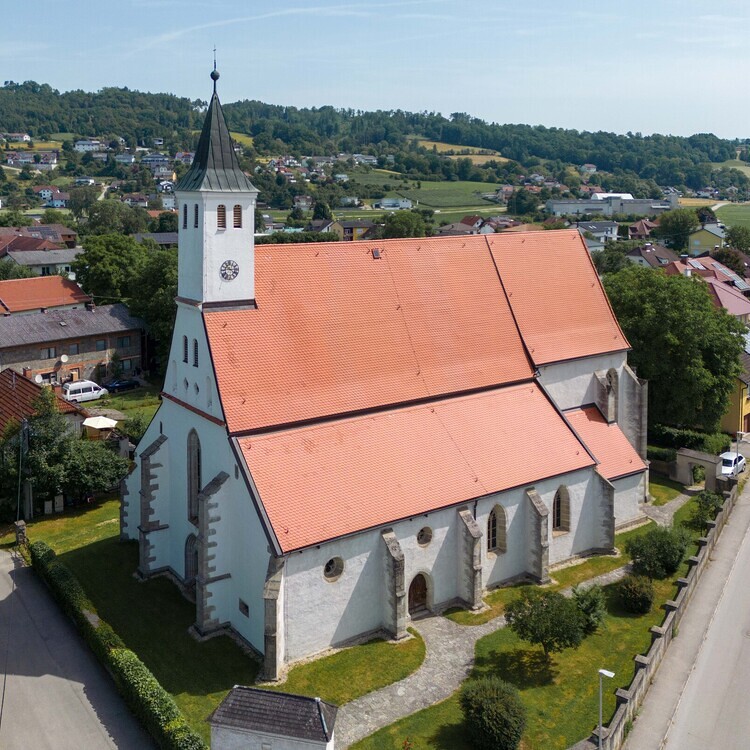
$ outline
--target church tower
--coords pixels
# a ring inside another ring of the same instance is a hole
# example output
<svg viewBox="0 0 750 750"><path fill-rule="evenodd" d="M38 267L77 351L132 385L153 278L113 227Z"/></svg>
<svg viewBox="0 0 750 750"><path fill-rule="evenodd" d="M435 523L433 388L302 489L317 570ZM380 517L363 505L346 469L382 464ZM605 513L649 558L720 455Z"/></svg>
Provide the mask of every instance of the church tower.
<svg viewBox="0 0 750 750"><path fill-rule="evenodd" d="M179 259L178 264L178 300L204 308L245 306L254 304L254 213L258 192L240 168L216 89L219 73L215 68L211 73L213 92L191 168L175 187L179 213L178 234Z"/></svg>

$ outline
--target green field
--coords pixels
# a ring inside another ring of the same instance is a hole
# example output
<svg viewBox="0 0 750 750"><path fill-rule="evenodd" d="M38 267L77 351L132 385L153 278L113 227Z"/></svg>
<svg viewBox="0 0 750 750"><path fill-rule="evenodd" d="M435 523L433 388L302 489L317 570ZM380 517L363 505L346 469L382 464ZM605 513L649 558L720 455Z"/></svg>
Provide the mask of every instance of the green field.
<svg viewBox="0 0 750 750"><path fill-rule="evenodd" d="M744 203L742 204L728 204L718 209L716 213L720 220L728 226L744 226L750 228L750 203Z"/></svg>
<svg viewBox="0 0 750 750"><path fill-rule="evenodd" d="M713 168L734 168L740 171L750 178L750 163L734 159L719 163L712 163Z"/></svg>

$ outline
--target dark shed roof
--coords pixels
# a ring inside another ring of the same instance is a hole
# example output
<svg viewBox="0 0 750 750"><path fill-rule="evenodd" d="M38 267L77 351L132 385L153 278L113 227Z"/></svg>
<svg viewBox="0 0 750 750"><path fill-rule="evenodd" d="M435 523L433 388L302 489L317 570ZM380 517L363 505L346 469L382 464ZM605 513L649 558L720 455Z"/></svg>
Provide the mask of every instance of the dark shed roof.
<svg viewBox="0 0 750 750"><path fill-rule="evenodd" d="M209 724L265 732L295 738L323 742L329 742L332 736L338 707L316 698L241 686L235 686L209 718Z"/></svg>
<svg viewBox="0 0 750 750"><path fill-rule="evenodd" d="M243 191L257 191L241 169L232 145L231 138L216 91L214 91L206 116L193 162L189 170L175 186L175 191L196 191L200 190L238 192Z"/></svg>

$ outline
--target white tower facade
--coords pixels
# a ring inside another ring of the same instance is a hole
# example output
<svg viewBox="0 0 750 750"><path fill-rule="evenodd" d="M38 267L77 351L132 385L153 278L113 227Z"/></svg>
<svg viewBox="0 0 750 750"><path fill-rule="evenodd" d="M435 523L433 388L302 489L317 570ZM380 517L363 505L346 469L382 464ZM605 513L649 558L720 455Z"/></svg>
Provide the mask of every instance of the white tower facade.
<svg viewBox="0 0 750 750"><path fill-rule="evenodd" d="M178 266L178 298L205 307L239 306L252 304L255 296L254 283L254 213L258 192L240 168L216 91L218 72L213 70L214 90L192 166L175 188L179 213L178 234L179 259Z"/></svg>

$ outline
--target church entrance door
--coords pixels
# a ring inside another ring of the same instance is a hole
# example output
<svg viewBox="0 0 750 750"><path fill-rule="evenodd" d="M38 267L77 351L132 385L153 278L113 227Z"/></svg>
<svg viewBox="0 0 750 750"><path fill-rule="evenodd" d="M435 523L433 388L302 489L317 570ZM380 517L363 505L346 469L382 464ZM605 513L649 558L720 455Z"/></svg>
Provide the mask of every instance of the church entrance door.
<svg viewBox="0 0 750 750"><path fill-rule="evenodd" d="M427 607L427 582L425 576L420 573L415 576L410 585L409 589L408 600L409 612L411 615L426 611Z"/></svg>

